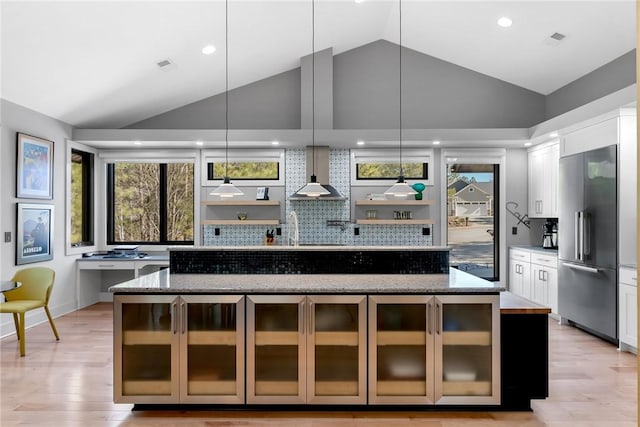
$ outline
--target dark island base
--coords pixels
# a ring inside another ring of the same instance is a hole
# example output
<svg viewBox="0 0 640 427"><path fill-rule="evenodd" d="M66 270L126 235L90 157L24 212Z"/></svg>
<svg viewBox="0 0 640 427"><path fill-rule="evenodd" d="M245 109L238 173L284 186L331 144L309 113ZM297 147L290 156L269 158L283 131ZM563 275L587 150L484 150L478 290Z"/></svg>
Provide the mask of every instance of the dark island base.
<svg viewBox="0 0 640 427"><path fill-rule="evenodd" d="M548 314L518 314L501 314L501 405L484 405L476 406L454 405L284 405L267 404L263 405L248 404L238 405L182 404L135 404L132 410L137 411L183 411L187 410L216 411L358 411L364 412L381 411L393 412L402 411L430 412L435 411L468 411L472 412L501 411L531 411L531 399L545 399L548 395Z"/></svg>

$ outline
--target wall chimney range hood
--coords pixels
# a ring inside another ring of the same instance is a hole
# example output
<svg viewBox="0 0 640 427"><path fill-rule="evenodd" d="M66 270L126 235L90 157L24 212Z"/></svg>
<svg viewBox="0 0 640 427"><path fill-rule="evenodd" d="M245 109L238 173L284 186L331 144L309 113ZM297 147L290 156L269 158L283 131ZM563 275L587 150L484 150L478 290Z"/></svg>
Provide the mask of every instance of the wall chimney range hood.
<svg viewBox="0 0 640 427"><path fill-rule="evenodd" d="M329 178L329 147L325 146L315 146L315 160L317 181L329 192L329 194L313 197L293 193L289 198L290 201L315 200L344 201L348 199L342 195L332 186L328 184ZM312 161L313 150L307 147L307 159L306 164L307 174L304 176L309 176L313 174Z"/></svg>

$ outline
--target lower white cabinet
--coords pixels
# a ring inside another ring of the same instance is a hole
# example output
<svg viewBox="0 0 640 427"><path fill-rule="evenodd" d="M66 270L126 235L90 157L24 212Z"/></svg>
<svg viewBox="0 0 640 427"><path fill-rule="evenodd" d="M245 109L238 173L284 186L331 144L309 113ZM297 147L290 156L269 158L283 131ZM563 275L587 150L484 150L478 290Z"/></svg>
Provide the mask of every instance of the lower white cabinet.
<svg viewBox="0 0 640 427"><path fill-rule="evenodd" d="M499 296L408 296L369 296L369 404L500 404L500 359Z"/></svg>
<svg viewBox="0 0 640 427"><path fill-rule="evenodd" d="M531 280L530 276L531 272L530 257L530 253L526 251L512 249L510 250L509 269L509 290L513 293L524 298L531 299Z"/></svg>
<svg viewBox="0 0 640 427"><path fill-rule="evenodd" d="M247 403L286 404L290 403L305 404L365 404L366 398L366 296L305 295L248 295L247 303Z"/></svg>
<svg viewBox="0 0 640 427"><path fill-rule="evenodd" d="M116 295L114 302L114 403L218 403L229 404L244 403L244 297L239 295L224 296L206 295L145 295Z"/></svg>
<svg viewBox="0 0 640 427"><path fill-rule="evenodd" d="M539 251L533 250L529 251L525 249L519 248L517 249L510 249L509 262L509 289L512 293L540 304L551 308L552 314L558 314L558 285L557 262L557 255L544 254Z"/></svg>
<svg viewBox="0 0 640 427"><path fill-rule="evenodd" d="M638 333L637 324L637 270L635 269L620 267L619 272L619 337L620 349L637 353L637 337Z"/></svg>

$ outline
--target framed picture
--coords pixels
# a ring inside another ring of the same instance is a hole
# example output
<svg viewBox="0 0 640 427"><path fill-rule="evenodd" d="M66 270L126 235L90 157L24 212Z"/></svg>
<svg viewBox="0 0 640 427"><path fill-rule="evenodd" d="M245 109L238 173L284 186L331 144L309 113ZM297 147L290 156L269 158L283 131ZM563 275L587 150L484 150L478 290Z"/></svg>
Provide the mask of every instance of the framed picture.
<svg viewBox="0 0 640 427"><path fill-rule="evenodd" d="M256 200L269 200L268 192L269 188L267 187L257 187Z"/></svg>
<svg viewBox="0 0 640 427"><path fill-rule="evenodd" d="M16 254L16 265L45 261L53 259L53 242L54 206L45 204L37 204L17 203L17 210Z"/></svg>
<svg viewBox="0 0 640 427"><path fill-rule="evenodd" d="M17 133L17 155L16 198L53 199L53 142L43 139L21 133Z"/></svg>

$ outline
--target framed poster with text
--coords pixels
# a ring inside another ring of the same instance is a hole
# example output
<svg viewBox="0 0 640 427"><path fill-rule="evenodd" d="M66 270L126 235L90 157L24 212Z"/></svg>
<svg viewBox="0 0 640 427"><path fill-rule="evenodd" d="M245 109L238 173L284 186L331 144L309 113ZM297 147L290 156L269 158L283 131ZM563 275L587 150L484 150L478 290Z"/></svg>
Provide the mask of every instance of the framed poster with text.
<svg viewBox="0 0 640 427"><path fill-rule="evenodd" d="M16 265L45 261L53 259L53 213L54 205L18 203L17 206L16 251Z"/></svg>

